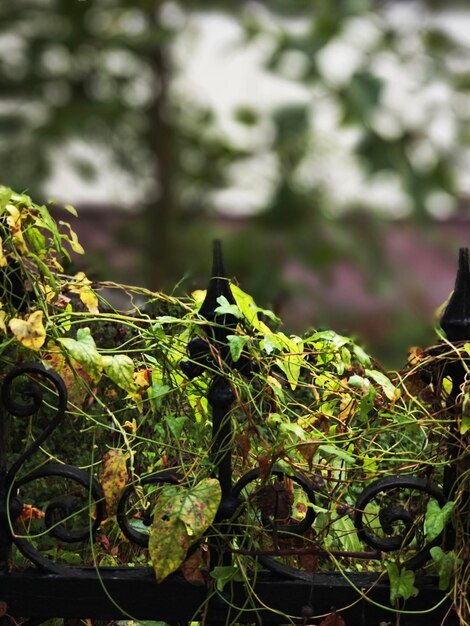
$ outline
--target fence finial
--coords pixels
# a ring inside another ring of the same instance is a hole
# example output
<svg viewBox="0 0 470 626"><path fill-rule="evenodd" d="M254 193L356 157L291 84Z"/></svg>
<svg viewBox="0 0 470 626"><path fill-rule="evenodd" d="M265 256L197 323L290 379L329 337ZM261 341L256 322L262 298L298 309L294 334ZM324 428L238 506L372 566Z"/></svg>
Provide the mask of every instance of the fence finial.
<svg viewBox="0 0 470 626"><path fill-rule="evenodd" d="M440 322L441 327L444 331L450 341L457 341L470 339L470 281L469 248L460 248L459 253L459 265L454 290L445 309Z"/></svg>
<svg viewBox="0 0 470 626"><path fill-rule="evenodd" d="M215 240L213 244L213 256L212 275L210 279L205 299L199 311L200 315L209 321L213 321L215 317L215 310L219 305L218 298L224 296L230 304L235 304L235 300L231 290L229 282L225 274L222 252L222 248L220 240Z"/></svg>

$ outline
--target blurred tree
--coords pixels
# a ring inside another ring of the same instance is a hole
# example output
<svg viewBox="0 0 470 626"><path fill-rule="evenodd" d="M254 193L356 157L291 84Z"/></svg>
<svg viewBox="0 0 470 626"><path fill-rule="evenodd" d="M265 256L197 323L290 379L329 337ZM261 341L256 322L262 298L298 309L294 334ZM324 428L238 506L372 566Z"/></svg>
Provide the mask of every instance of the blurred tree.
<svg viewBox="0 0 470 626"><path fill-rule="evenodd" d="M337 258L355 259L373 279L382 280L388 270L381 249L382 217L412 216L424 222L454 211L463 193L461 174L468 159L470 137L468 132L470 72L468 65L468 44L442 25L438 12L463 3L380 2L369 0L274 0L270 3L253 1L163 0L1 0L0 7L0 167L2 181L39 196L57 158L70 160L86 182L112 161L128 179L129 195L145 210L140 229L147 286L168 288L187 269L179 250L195 251L212 233L205 216L223 208L228 214L231 202L214 200L213 190L245 185L246 172L257 172L254 163L269 156L270 182L256 217L227 243L231 266L237 274L254 277L244 284L266 302L299 288L286 283L281 267L294 258L302 270L329 268ZM241 47L255 47L264 43L266 71L304 89L302 98L282 106L237 106L232 117L249 135L265 127L258 144L233 142L221 129L203 93L183 98L171 88L177 70L173 57L174 43L193 13L211 10L230 13L242 32ZM74 142L82 149L69 149Z"/></svg>
<svg viewBox="0 0 470 626"><path fill-rule="evenodd" d="M191 186L193 203L199 188L213 188L223 183L223 166L239 154L222 137L208 136L204 131L210 124L211 112L194 107L189 116L170 99L169 88L173 70L169 46L175 33L173 29L161 16L169 3L162 0L3 0L0 5L0 166L3 182L17 189L27 189L38 198L54 166L54 158L69 159L85 182L99 175L104 163L118 165L117 172L131 172L136 185L135 198L143 198L144 227L142 231L147 285L158 288L171 285L180 268L171 271L173 262L177 263L173 228L179 212L179 189ZM198 167L190 171L180 157L188 145L199 152ZM74 140L84 147L78 154L68 149ZM186 7L212 6L210 2L189 2ZM225 2L227 9L237 3Z"/></svg>

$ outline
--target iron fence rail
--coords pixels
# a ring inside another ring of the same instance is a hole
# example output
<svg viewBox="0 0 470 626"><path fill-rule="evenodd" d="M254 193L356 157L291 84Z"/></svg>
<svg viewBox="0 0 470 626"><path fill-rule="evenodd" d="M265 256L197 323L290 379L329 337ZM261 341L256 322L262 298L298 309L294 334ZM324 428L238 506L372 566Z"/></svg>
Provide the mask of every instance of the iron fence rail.
<svg viewBox="0 0 470 626"><path fill-rule="evenodd" d="M159 620L174 624L204 618L206 624L262 623L275 624L290 622L311 623L312 616L327 615L339 607L347 625L371 625L392 622L394 618L390 602L390 588L386 575L328 572L298 571L277 561L268 553L257 556L264 569L253 571L253 579L228 583L222 593L215 593L212 586L192 584L176 573L157 585L152 569L142 567L85 567L63 565L42 554L28 538L15 533L15 523L24 508L17 494L19 488L39 478L63 477L80 484L91 495L95 508L92 526L68 531L55 520L67 517L71 504L63 497L51 502L45 512L45 522L52 536L64 542L85 541L98 529L105 514L103 488L89 473L70 465L50 463L17 478L20 469L63 420L67 406L67 390L63 381L56 373L37 364L25 364L5 374L2 387L2 413L0 417L0 613L8 624L25 617L33 624L55 617L75 618ZM243 489L259 478L259 470L251 470L234 483L232 467L232 448L226 444L232 440L230 410L236 398L229 381L220 374L214 374L208 395L213 425L212 447L209 451L222 489L222 497L216 519L217 524L229 524L239 507ZM402 507L390 506L381 517L382 527L400 520L410 537L377 538L364 526L362 515L369 501L379 494L407 488L423 492L443 506L452 492L456 478L455 449L449 445L448 464L442 486L432 485L425 477L393 476L378 479L363 490L357 501L354 521L359 538L373 551L392 551L411 541L412 515ZM211 325L221 295L230 304L235 302L224 272L220 247L215 245L212 276L200 314L207 322L207 342L196 336L188 344L188 359L181 367L188 378L196 378L213 359L215 347L219 359L230 360L227 338L238 322L229 315L224 315L223 324ZM42 403L41 391L34 381L28 383L20 403L12 391L15 381L25 375L42 380L51 385L57 398L54 416L36 439L8 468L5 413L26 417L35 413ZM453 599L439 589L437 577L417 577L420 595L407 601L400 624L458 624L457 616L449 610ZM470 339L470 275L468 251L462 249L454 292L440 324L454 343ZM125 511L132 490L130 486L124 489L117 508L117 521L123 533L131 542L144 547L148 544L148 536L129 525ZM166 471L140 478L140 485L179 482L174 472ZM452 377L454 394L466 377L462 364L453 362L441 375ZM429 559L429 550L440 538L421 548L404 566L417 570ZM222 539L218 543L210 566L231 564L231 554ZM13 546L35 567L11 570L10 557ZM291 478L305 493L308 501L313 504L315 496L310 483L295 471ZM312 525L312 507L300 522L290 528L300 536ZM247 379L254 374L252 365L243 356L234 364ZM282 476L282 470L274 468L272 474Z"/></svg>

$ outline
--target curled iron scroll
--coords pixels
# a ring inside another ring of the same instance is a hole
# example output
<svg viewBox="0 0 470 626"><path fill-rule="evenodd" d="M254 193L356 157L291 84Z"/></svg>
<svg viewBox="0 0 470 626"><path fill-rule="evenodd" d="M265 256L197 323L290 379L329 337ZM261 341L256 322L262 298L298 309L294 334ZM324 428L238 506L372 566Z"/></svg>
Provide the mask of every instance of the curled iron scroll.
<svg viewBox="0 0 470 626"><path fill-rule="evenodd" d="M156 474L143 477L136 483L132 483L126 486L122 493L117 506L116 518L121 531L128 540L144 548L148 546L149 538L148 533L142 532L136 529L128 519L128 506L131 498L138 487L144 487L148 485L175 484L179 484L179 480L174 471L165 470ZM147 514L151 511L138 511L142 516L144 525L149 526L151 521Z"/></svg>
<svg viewBox="0 0 470 626"><path fill-rule="evenodd" d="M310 529L315 519L315 512L312 505L315 503L315 494L312 486L312 482L304 476L297 472L287 475L280 467L273 467L270 474L280 480L289 479L303 491L309 505L306 510L304 517L301 520L295 521L290 520L289 524L278 524L275 529L270 520L266 518L261 517L261 523L267 532L288 536L301 536ZM257 556L259 562L267 569L276 574L290 578L310 581L312 577L312 573L298 569L290 565L283 563L268 555L261 554ZM236 499L241 498L243 490L256 480L260 478L260 469L257 468L242 476L234 486L232 494Z"/></svg>
<svg viewBox="0 0 470 626"><path fill-rule="evenodd" d="M22 418L36 415L45 405L46 392L52 394L54 404L47 403L48 409L52 411L52 416L42 431L12 465L6 473L4 480L9 497L8 507L11 539L21 553L38 567L50 572L61 572L64 566L58 565L43 555L33 544L30 537L22 533L18 519L23 509L23 504L18 495L22 487L38 479L53 477L63 478L82 488L83 496L60 495L49 502L44 511L44 522L47 532L52 536L64 542L71 543L89 540L101 523L105 515L105 506L103 490L98 482L86 471L70 465L58 463L48 463L16 480L19 470L34 454L64 419L67 406L67 391L64 381L54 370L46 369L39 363L28 363L12 370L5 378L2 386L1 397L3 404L11 415ZM81 528L70 529L65 525L81 511L87 511L90 520L91 506L93 506L93 520Z"/></svg>
<svg viewBox="0 0 470 626"><path fill-rule="evenodd" d="M354 518L354 523L357 530L358 537L368 545L381 552L388 552L404 550L411 545L416 536L420 524L424 523L424 512L421 505L421 511L414 510L412 503L406 504L400 500L400 495L408 491L415 492L429 499L435 499L441 507L446 503L446 497L438 488L427 480L418 477L408 476L391 476L378 479L370 484L362 493L357 500ZM417 569L429 560L429 549L441 541L439 536L432 541L419 547L417 552L402 564L407 569L412 570ZM378 510L378 528L373 530L366 520L367 514L366 510L368 505L378 498L391 500ZM389 536L381 536L377 534L379 527L383 535ZM393 501L397 496L398 502ZM400 530L396 531L398 525Z"/></svg>
<svg viewBox="0 0 470 626"><path fill-rule="evenodd" d="M57 396L54 416L38 436L11 466L7 473L6 480L11 483L20 468L38 449L63 420L67 406L67 390L63 379L52 369L47 370L39 363L28 363L13 369L8 373L3 382L1 393L1 401L10 414L17 417L28 417L38 413L44 403L44 391L46 383L50 385Z"/></svg>

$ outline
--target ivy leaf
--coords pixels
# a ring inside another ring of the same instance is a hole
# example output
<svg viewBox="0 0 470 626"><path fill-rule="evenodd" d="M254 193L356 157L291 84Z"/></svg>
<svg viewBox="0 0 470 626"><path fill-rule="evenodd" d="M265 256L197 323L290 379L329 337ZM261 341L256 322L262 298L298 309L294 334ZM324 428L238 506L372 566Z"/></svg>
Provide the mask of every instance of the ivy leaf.
<svg viewBox="0 0 470 626"><path fill-rule="evenodd" d="M117 385L129 393L135 392L137 386L134 380L134 364L132 359L126 355L121 355L110 355L102 356L102 362L106 375Z"/></svg>
<svg viewBox="0 0 470 626"><path fill-rule="evenodd" d="M243 582L244 579L242 574L238 567L234 565L230 565L228 566L215 566L210 572L210 576L216 580L216 586L218 592L222 592L226 584L232 581Z"/></svg>
<svg viewBox="0 0 470 626"><path fill-rule="evenodd" d="M424 524L424 533L428 541L431 541L441 534L448 522L452 513L455 503L452 501L447 502L441 509L438 502L434 500L430 500L427 505L427 507Z"/></svg>
<svg viewBox="0 0 470 626"><path fill-rule="evenodd" d="M170 574L178 569L186 558L187 551L192 544L199 540L214 521L221 499L221 488L219 482L212 478L206 478L193 487L187 488L181 485L163 485L154 510L154 517L149 536L149 550L157 582L161 582Z"/></svg>
<svg viewBox="0 0 470 626"><path fill-rule="evenodd" d="M249 342L249 337L245 336L237 335L227 335L227 339L229 343L230 350L231 356L234 362L238 361L245 346Z"/></svg>
<svg viewBox="0 0 470 626"><path fill-rule="evenodd" d="M112 449L105 453L103 460L103 470L100 478L100 482L105 496L107 515L110 516L114 514L120 495L128 480L128 474L126 464L127 456L121 449Z"/></svg>
<svg viewBox="0 0 470 626"><path fill-rule="evenodd" d="M24 320L19 318L15 318L11 319L9 325L12 332L16 338L22 345L35 351L39 350L45 342L46 334L43 322L43 313L40 309L30 314L28 318Z"/></svg>
<svg viewBox="0 0 470 626"><path fill-rule="evenodd" d="M276 349L282 349L282 343L276 333L271 333L265 335L263 339L260 343L260 347L269 355Z"/></svg>
<svg viewBox="0 0 470 626"><path fill-rule="evenodd" d="M348 464L354 464L355 460L354 458L343 450L334 446L327 444L321 444L319 447L319 451L325 454L334 456L342 460Z"/></svg>
<svg viewBox="0 0 470 626"><path fill-rule="evenodd" d="M95 342L91 334L90 328L86 327L78 330L76 340L72 338L59 338L57 341L61 344L74 360L78 362L90 376L94 382L98 382L101 377L103 366L102 358L97 350Z"/></svg>
<svg viewBox="0 0 470 626"><path fill-rule="evenodd" d="M9 202L12 195L12 189L9 188L2 185L0 185L0 214L4 211L6 207Z"/></svg>
<svg viewBox="0 0 470 626"><path fill-rule="evenodd" d="M387 570L390 582L390 599L392 604L394 604L398 598L402 598L406 600L417 595L418 589L414 586L415 578L415 572L405 569L400 571L398 567L395 563L386 563Z"/></svg>
<svg viewBox="0 0 470 626"><path fill-rule="evenodd" d="M303 343L301 339L297 337L290 338L279 332L278 335L282 335L286 350L289 354L282 355L276 360L277 364L285 374L290 385L293 390L296 388L305 356L303 352Z"/></svg>
<svg viewBox="0 0 470 626"><path fill-rule="evenodd" d="M400 396L400 392L386 375L377 370L367 369L365 371L366 376L367 376L376 382L382 389L388 399L392 401L396 401Z"/></svg>
<svg viewBox="0 0 470 626"><path fill-rule="evenodd" d="M272 311L260 308L255 302L252 296L251 296L235 285L231 285L231 290L238 306L243 315L249 324L262 333L269 331L269 327L261 321L259 320L258 315L260 313L274 322L278 324L281 323L279 319Z"/></svg>
<svg viewBox="0 0 470 626"><path fill-rule="evenodd" d="M87 308L90 313L95 314L99 314L98 303L98 297L91 287L91 282L83 272L79 272L74 276L75 282L71 288L70 286L70 292L78 294L82 302Z"/></svg>
<svg viewBox="0 0 470 626"><path fill-rule="evenodd" d="M171 391L170 387L167 385L162 383L161 377L157 372L153 372L151 376L151 384L147 390L147 394L153 410L158 411L161 405L161 399Z"/></svg>
<svg viewBox="0 0 470 626"><path fill-rule="evenodd" d="M371 362L371 360L369 356L360 346L356 345L353 346L353 351L360 364L361 364L366 368L370 368Z"/></svg>
<svg viewBox="0 0 470 626"><path fill-rule="evenodd" d="M439 579L439 588L442 592L449 588L453 574L457 566L461 561L457 556L454 551L444 552L439 546L435 546L430 549L431 557L438 567Z"/></svg>
<svg viewBox="0 0 470 626"><path fill-rule="evenodd" d="M276 350L282 352L276 360L277 366L283 371L292 389L296 388L305 356L303 352L303 342L299 337L295 336L288 337L282 332L265 334L260 343L260 347L269 355Z"/></svg>
<svg viewBox="0 0 470 626"><path fill-rule="evenodd" d="M221 296L216 299L219 305L215 310L216 315L230 315L238 319L242 319L243 315L239 308L236 304L231 304L225 296Z"/></svg>
<svg viewBox="0 0 470 626"><path fill-rule="evenodd" d="M179 441L180 438L183 431L184 426L188 419L189 418L185 415L175 417L168 414L165 418L165 422L166 422L175 441Z"/></svg>

